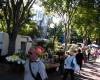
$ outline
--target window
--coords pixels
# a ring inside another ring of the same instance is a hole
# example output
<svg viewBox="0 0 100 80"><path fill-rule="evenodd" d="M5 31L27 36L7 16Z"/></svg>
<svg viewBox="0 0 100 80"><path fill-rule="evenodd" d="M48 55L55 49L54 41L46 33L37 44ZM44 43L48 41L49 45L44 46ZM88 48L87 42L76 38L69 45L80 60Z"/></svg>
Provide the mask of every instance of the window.
<svg viewBox="0 0 100 80"><path fill-rule="evenodd" d="M26 42L21 42L21 50L22 52L26 52Z"/></svg>

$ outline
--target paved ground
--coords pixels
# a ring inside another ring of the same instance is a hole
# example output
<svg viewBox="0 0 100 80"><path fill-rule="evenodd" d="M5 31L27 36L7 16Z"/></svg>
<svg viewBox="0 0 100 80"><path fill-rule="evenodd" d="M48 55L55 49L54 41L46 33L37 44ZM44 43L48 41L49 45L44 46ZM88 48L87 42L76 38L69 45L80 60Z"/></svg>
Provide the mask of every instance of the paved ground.
<svg viewBox="0 0 100 80"><path fill-rule="evenodd" d="M96 61L97 62L91 61L87 63L85 63L84 67L83 67L81 72L80 75L79 74L76 80L100 80L100 59L97 59Z"/></svg>
<svg viewBox="0 0 100 80"><path fill-rule="evenodd" d="M81 72L79 76L79 74L76 74L76 80L100 80L100 60L97 60L97 62L93 62L85 63L84 67L83 67ZM5 64L0 64L0 80L23 80L23 75L22 74L18 74L17 72L17 74L13 72L9 71L7 70L9 70L9 66ZM57 72L54 72L52 71L48 73L49 79L50 80L61 80L61 78Z"/></svg>

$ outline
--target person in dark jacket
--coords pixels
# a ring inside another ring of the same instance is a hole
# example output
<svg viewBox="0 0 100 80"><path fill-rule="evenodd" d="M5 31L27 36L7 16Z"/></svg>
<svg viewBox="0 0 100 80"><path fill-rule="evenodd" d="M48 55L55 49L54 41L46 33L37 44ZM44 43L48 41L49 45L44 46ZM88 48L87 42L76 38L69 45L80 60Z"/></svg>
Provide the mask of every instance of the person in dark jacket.
<svg viewBox="0 0 100 80"><path fill-rule="evenodd" d="M64 64L65 56L64 51L61 51L59 57L59 64L60 62L59 70L61 77L62 77L64 70Z"/></svg>
<svg viewBox="0 0 100 80"><path fill-rule="evenodd" d="M77 50L76 59L78 66L79 64L80 70L81 70L84 57L83 56L83 52L82 54L81 49L79 49Z"/></svg>

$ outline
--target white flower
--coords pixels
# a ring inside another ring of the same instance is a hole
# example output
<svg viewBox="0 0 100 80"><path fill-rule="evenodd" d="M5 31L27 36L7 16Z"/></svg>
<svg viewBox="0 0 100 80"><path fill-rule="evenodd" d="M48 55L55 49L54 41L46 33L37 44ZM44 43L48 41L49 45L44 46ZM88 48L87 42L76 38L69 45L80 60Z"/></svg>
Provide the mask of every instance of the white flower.
<svg viewBox="0 0 100 80"><path fill-rule="evenodd" d="M11 56L6 57L6 60L10 62L10 61L13 62L17 62L18 64L22 64L20 63L24 64L25 62L25 60L21 59L19 56L13 55Z"/></svg>
<svg viewBox="0 0 100 80"><path fill-rule="evenodd" d="M22 64L25 64L25 60L22 60Z"/></svg>
<svg viewBox="0 0 100 80"><path fill-rule="evenodd" d="M21 64L21 62L19 61L16 62L19 64Z"/></svg>

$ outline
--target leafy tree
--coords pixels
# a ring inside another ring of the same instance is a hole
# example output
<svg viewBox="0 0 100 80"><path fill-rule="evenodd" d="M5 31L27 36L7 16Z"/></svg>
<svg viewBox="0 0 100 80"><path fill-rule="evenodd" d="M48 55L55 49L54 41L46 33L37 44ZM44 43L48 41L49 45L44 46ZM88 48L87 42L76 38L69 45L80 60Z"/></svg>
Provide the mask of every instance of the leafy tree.
<svg viewBox="0 0 100 80"><path fill-rule="evenodd" d="M42 1L44 6L45 7L47 12L51 12L52 14L52 12L57 14L61 17L63 17L61 18L66 20L66 22L64 23L65 27L65 50L67 50L67 43L69 40L69 30L72 22L73 16L76 10L76 8L78 4L79 0L44 0L46 1Z"/></svg>
<svg viewBox="0 0 100 80"><path fill-rule="evenodd" d="M5 22L5 20L3 16L4 16L3 12L4 11L0 10L0 31L6 31Z"/></svg>
<svg viewBox="0 0 100 80"><path fill-rule="evenodd" d="M81 0L78 7L77 6L77 10L74 17L73 21L74 23L73 24L75 29L77 30L78 34L84 37L86 38L84 39L88 38L86 37L93 38L94 34L95 36L96 34L95 39L97 35L98 34L100 34L100 33L98 33L98 31L100 29L99 24L100 26L100 21L99 16L100 18L99 8L97 7L99 7L96 1L94 0Z"/></svg>
<svg viewBox="0 0 100 80"><path fill-rule="evenodd" d="M6 28L6 30L9 36L9 45L8 52L9 54L13 54L15 50L15 44L17 35L23 26L27 21L30 17L29 14L30 10L32 6L35 2L37 0L1 0L0 4L1 2L1 8L3 12L4 16L3 16L5 20Z"/></svg>
<svg viewBox="0 0 100 80"><path fill-rule="evenodd" d="M59 25L55 25L55 27L53 28L49 28L48 31L49 33L48 38L50 39L51 37L52 41L52 47L54 50L55 52L55 44L58 40L59 41L60 38L63 33L63 25L61 24Z"/></svg>

